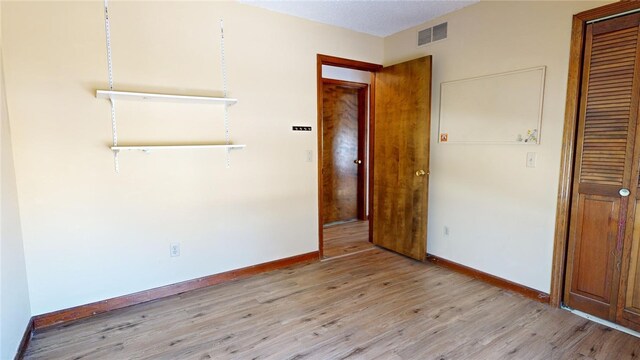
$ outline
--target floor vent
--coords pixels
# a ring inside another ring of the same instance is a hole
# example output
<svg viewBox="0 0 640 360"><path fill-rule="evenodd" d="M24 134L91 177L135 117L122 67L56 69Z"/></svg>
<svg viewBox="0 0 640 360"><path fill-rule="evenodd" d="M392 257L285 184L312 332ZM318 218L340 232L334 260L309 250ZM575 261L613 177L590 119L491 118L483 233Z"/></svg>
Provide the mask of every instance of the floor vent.
<svg viewBox="0 0 640 360"><path fill-rule="evenodd" d="M419 46L423 46L433 42L443 40L447 38L447 22L428 28L418 31L417 41Z"/></svg>

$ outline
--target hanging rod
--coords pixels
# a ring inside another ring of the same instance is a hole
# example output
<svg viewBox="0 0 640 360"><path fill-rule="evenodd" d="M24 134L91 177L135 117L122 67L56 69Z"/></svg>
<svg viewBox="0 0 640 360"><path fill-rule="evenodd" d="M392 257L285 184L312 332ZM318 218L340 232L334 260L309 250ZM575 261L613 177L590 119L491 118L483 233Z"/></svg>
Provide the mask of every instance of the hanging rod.
<svg viewBox="0 0 640 360"><path fill-rule="evenodd" d="M197 103L227 104L230 105L237 103L238 100L233 98L218 97L196 96L182 95L164 94L152 93L130 92L106 90L96 90L96 98L111 99L133 100L146 101L176 102Z"/></svg>
<svg viewBox="0 0 640 360"><path fill-rule="evenodd" d="M110 149L114 151L127 150L135 150L146 151L159 150L182 149L204 149L209 148L232 149L241 149L247 146L244 144L236 145L228 144L203 144L201 145L143 145L121 146L111 146Z"/></svg>

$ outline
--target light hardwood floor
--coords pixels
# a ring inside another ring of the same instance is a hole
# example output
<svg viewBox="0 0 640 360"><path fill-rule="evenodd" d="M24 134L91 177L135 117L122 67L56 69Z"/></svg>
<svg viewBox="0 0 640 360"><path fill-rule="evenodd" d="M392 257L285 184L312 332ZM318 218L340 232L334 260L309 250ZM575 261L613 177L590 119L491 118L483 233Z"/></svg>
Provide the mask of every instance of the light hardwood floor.
<svg viewBox="0 0 640 360"><path fill-rule="evenodd" d="M28 348L26 359L528 359L637 359L640 354L640 339L585 320L566 311L547 306L429 263L421 263L377 248L347 257L284 269L116 311L37 333Z"/></svg>
<svg viewBox="0 0 640 360"><path fill-rule="evenodd" d="M330 258L358 252L376 247L368 241L369 225L369 221L354 221L346 223L325 226L323 230L323 242L324 240L323 255L326 258Z"/></svg>

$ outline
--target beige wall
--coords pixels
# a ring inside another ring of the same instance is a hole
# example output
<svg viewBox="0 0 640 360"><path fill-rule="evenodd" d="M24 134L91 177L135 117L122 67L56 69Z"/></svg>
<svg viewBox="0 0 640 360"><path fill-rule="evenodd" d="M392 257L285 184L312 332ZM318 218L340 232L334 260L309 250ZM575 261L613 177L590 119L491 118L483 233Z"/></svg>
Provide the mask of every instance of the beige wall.
<svg viewBox="0 0 640 360"><path fill-rule="evenodd" d="M439 112L439 87L442 82L544 65L547 69L540 145L484 145L432 143L429 212L428 252L545 292L549 292L558 178L572 15L583 10L600 6L603 2L505 2L483 1L423 25L385 38L385 64L392 64L427 54L433 55L432 139L437 139ZM416 30L448 21L448 39L420 48L416 46ZM525 168L526 152L537 152L537 168ZM449 237L443 234L445 225L450 229Z"/></svg>
<svg viewBox="0 0 640 360"><path fill-rule="evenodd" d="M306 161L306 150L316 150L316 53L321 53L379 63L383 57L382 39L230 2L113 2L110 7L112 27L114 81L116 89L216 95L222 87L220 71L219 18L224 18L229 94L240 101L230 109L232 142L247 144L247 149L232 152L231 169L226 169L223 151L211 150L120 154L120 174L115 174L109 144L111 140L110 108L107 101L94 98L94 90L108 86L102 1L85 2L11 2L4 4L3 17L8 96L33 314L39 314L211 274L317 250L317 163ZM221 106L118 102L117 111L120 144L224 141ZM181 242L181 257L169 258L170 242ZM291 125L313 125L312 133L292 133Z"/></svg>
<svg viewBox="0 0 640 360"><path fill-rule="evenodd" d="M543 291L548 292L567 72L571 14L598 6L602 2L482 2L407 31L382 39L230 2L112 2L111 9L115 85L117 89L216 95L221 89L218 18L225 18L229 95L241 101L231 108L231 139L248 147L232 153L231 168L226 170L224 155L218 150L121 154L121 174L115 174L110 150L111 130L108 101L95 99L94 89L107 87L102 1L84 2L2 2L2 44L5 50L6 85L21 217L14 213L16 221L21 220L33 314L38 314L280 258L317 250L317 164L306 162L306 150L316 150L316 53L320 53L377 63L391 64L428 54L433 55L432 139L437 137L440 82L542 65L548 66L540 146L432 144L428 252ZM158 103L119 102L117 109L120 143L223 141L222 108L213 106ZM421 48L415 46L416 30L448 20L449 39ZM291 133L290 125L314 125L313 133ZM537 168L525 168L526 152L537 152ZM169 258L169 243L181 242L181 257ZM3 116L3 210L6 147ZM443 226L451 228L448 238L443 235Z"/></svg>
<svg viewBox="0 0 640 360"><path fill-rule="evenodd" d="M3 63L3 52L1 26L1 15L3 4L0 4L0 147L1 151L0 162L0 359L13 359L31 315L25 261L23 241L21 230L11 138L5 94Z"/></svg>

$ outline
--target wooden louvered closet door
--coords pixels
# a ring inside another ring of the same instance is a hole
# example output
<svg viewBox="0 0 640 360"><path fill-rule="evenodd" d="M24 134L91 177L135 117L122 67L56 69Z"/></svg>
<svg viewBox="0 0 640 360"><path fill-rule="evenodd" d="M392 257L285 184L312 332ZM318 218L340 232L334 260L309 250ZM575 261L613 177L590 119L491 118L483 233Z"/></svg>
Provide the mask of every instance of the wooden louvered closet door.
<svg viewBox="0 0 640 360"><path fill-rule="evenodd" d="M575 169L564 300L566 305L607 320L621 322L617 305L624 287L619 285L629 277L623 271L623 246L628 248L633 238L633 217L638 196L638 168L640 144L637 130L640 63L639 34L640 14L633 14L588 25L586 29L579 125ZM634 300L640 302L640 296ZM640 231L640 224L635 231Z"/></svg>

